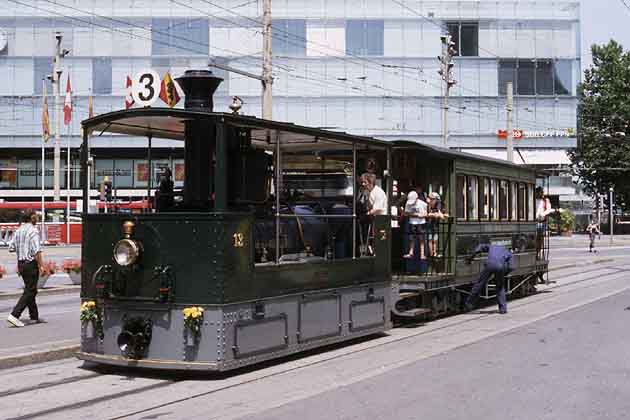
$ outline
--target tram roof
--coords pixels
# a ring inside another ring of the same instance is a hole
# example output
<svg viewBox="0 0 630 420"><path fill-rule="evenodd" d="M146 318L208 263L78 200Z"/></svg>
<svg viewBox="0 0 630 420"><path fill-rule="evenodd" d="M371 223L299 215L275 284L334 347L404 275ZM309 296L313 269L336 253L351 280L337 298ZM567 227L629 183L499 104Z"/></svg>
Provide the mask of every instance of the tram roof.
<svg viewBox="0 0 630 420"><path fill-rule="evenodd" d="M514 163L508 161L460 151L440 147L407 140L397 140L392 142L395 149L412 148L426 151L426 152L438 154L446 157L450 157L454 159L465 159L491 163L511 167L516 169L529 171L543 174L541 171L527 166Z"/></svg>
<svg viewBox="0 0 630 420"><path fill-rule="evenodd" d="M375 148L387 148L393 146L391 142L340 132L257 118L252 116L248 116L225 113L207 112L165 108L137 108L126 110L121 110L99 115L82 121L83 128L89 134L105 132L109 133L158 138L185 140L185 122L190 121L215 120L219 119L233 126L252 129L252 141L256 147L272 150L275 146L275 138L268 138L269 131L276 131L280 136L282 147L288 146L295 150L314 150L344 148L354 143L360 148L364 147Z"/></svg>

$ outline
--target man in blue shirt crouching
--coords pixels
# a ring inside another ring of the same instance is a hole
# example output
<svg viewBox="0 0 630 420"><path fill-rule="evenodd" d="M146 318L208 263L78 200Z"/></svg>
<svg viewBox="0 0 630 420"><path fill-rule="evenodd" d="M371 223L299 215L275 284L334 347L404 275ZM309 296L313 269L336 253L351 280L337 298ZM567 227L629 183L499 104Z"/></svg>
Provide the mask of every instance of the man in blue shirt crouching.
<svg viewBox="0 0 630 420"><path fill-rule="evenodd" d="M507 300L505 282L505 275L513 270L513 256L511 252L502 245L488 244L480 244L476 248L471 256L467 258L467 263L470 264L475 256L480 253L487 253L487 260L478 280L474 284L470 294L465 302L465 309L468 311L473 310L482 289L485 287L491 276L495 277L497 300L500 314L507 314Z"/></svg>

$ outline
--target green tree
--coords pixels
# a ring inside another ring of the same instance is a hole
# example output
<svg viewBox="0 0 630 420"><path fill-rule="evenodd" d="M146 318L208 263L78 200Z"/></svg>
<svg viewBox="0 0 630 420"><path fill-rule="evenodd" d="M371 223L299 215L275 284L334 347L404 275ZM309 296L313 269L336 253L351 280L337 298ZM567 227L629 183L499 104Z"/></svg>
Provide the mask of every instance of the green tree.
<svg viewBox="0 0 630 420"><path fill-rule="evenodd" d="M621 45L612 40L608 44L591 46L593 65L584 72L584 80L579 90L579 102L578 115L579 121L578 148L569 152L573 167L574 175L578 176L587 193L608 194L609 188L614 186L616 205L625 208L630 201L630 53L624 51Z"/></svg>

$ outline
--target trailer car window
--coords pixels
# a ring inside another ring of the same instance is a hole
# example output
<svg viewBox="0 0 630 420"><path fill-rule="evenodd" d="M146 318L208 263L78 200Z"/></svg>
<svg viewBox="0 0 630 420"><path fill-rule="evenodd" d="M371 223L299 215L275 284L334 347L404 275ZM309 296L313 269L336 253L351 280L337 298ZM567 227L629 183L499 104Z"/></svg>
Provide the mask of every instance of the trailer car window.
<svg viewBox="0 0 630 420"><path fill-rule="evenodd" d="M498 181L495 179L490 179L490 194L491 208L490 206L491 214L491 220L499 220L499 200Z"/></svg>
<svg viewBox="0 0 630 420"><path fill-rule="evenodd" d="M468 220L478 220L478 195L478 181L476 176L467 176L467 216Z"/></svg>
<svg viewBox="0 0 630 420"><path fill-rule="evenodd" d="M518 201L518 184L515 182L511 182L510 187L510 209L511 213L510 216L510 220L515 221L519 220L518 211L519 204Z"/></svg>
<svg viewBox="0 0 630 420"><path fill-rule="evenodd" d="M508 203L509 185L508 181L500 180L499 183L499 214L501 220L508 220Z"/></svg>
<svg viewBox="0 0 630 420"><path fill-rule="evenodd" d="M466 213L465 215L466 207L467 192L466 181L466 175L457 175L457 199L456 204L457 218L460 220L466 220Z"/></svg>
<svg viewBox="0 0 630 420"><path fill-rule="evenodd" d="M486 178L481 179L482 185L479 186L479 202L480 220L488 220L490 217L490 179Z"/></svg>
<svg viewBox="0 0 630 420"><path fill-rule="evenodd" d="M518 214L519 220L525 221L527 214L526 191L526 185L522 183L518 183Z"/></svg>
<svg viewBox="0 0 630 420"><path fill-rule="evenodd" d="M526 197L527 213L527 218L530 222L534 220L534 204L535 200L534 195L534 188L533 184L527 184L527 193Z"/></svg>

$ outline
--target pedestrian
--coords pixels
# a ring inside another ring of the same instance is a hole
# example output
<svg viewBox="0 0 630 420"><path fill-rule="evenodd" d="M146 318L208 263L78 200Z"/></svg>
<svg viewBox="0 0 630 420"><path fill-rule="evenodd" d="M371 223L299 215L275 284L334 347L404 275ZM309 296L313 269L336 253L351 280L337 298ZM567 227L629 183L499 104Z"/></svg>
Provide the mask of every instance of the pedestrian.
<svg viewBox="0 0 630 420"><path fill-rule="evenodd" d="M6 320L15 327L23 327L25 324L19 319L24 309L28 308L31 321L38 323L45 322L39 315L36 302L37 286L40 272L44 270L44 265L41 248L39 231L36 227L38 220L38 216L36 212L30 210L25 213L23 218L23 222L15 233L9 246L9 251L17 253L18 271L24 282L23 294Z"/></svg>
<svg viewBox="0 0 630 420"><path fill-rule="evenodd" d="M471 293L465 301L465 307L467 311L474 309L476 301L480 294L481 290L485 287L491 276L494 276L496 287L496 294L500 314L507 314L507 300L505 282L505 275L513 270L513 254L502 245L488 244L481 244L476 248L471 256L467 258L467 263L471 263L473 258L478 254L483 252L487 252L487 259L485 263L484 268L478 279L474 284Z"/></svg>
<svg viewBox="0 0 630 420"><path fill-rule="evenodd" d="M598 225L593 221L591 220L590 224L587 226L586 230L589 235L589 252L597 252L595 249L595 243L596 235L601 235L601 232Z"/></svg>
<svg viewBox="0 0 630 420"><path fill-rule="evenodd" d="M442 212L442 204L440 196L437 192L431 192L428 196L427 223L426 229L428 233L429 256L441 258L442 256L438 253L439 243L439 238L440 222L446 218Z"/></svg>

